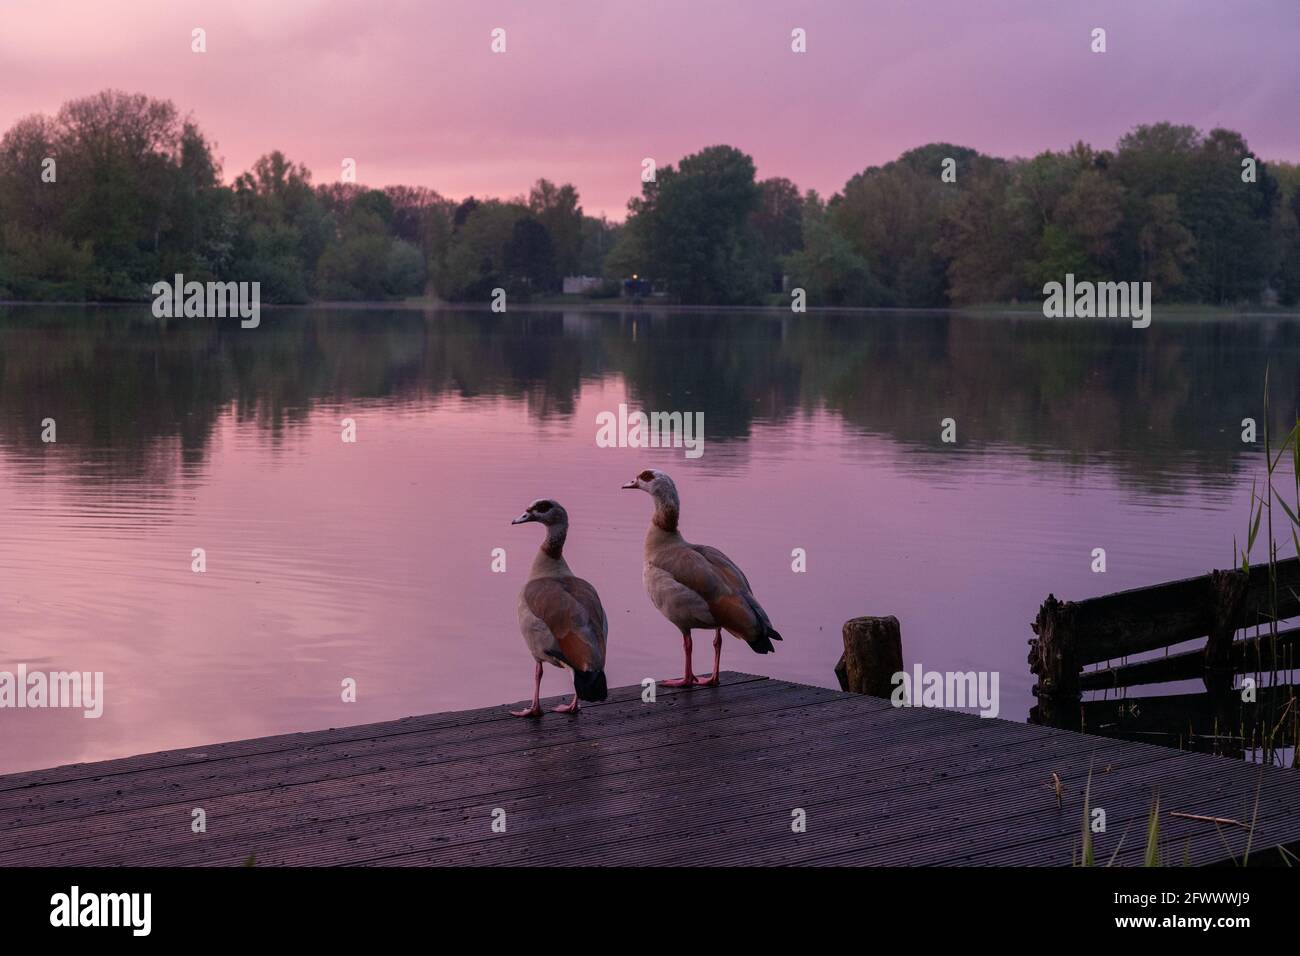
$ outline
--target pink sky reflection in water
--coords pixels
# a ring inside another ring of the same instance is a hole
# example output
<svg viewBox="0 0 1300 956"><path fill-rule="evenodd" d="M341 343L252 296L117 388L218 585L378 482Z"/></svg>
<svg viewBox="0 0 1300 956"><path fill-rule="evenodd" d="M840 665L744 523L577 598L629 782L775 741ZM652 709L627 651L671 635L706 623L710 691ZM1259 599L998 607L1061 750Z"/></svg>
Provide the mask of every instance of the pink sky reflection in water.
<svg viewBox="0 0 1300 956"><path fill-rule="evenodd" d="M1033 611L1049 591L1081 597L1187 573L1203 572L1204 556L1226 552L1248 497L1248 482L1179 509L1116 484L1104 471L1074 472L1011 452L924 452L855 431L822 409L778 423L758 421L747 439L706 444L703 458L686 462L680 450L603 449L595 446L596 414L628 400L620 377L585 381L572 417L535 417L522 400L458 398L316 407L275 441L259 425L223 414L203 463L166 485L67 477L57 445L32 458L0 450L0 575L4 581L0 666L105 671L105 713L98 721L60 710L4 712L0 772L521 700L529 693L532 666L515 623L515 599L540 539L538 528L508 524L534 497L557 497L572 516L566 558L601 594L610 622L609 685L680 675L680 638L648 602L641 585L641 547L651 502L618 486L646 465L663 468L679 480L686 538L721 547L743 566L786 642L766 657L727 637L723 666L831 687L843 620L863 613L893 613L902 621L907 662L939 669L999 669L1003 717L1023 721L1030 702L1025 650ZM1091 575L1087 556L1100 540L1108 544L1112 572ZM569 692L565 674L548 668L543 694ZM357 420L358 444L340 441L340 419ZM491 573L491 551L506 548L508 573ZM791 572L791 550L807 550L808 573ZM341 680L356 679L358 703L341 702ZM206 548L207 573L190 570L194 547ZM707 670L707 640L700 640L698 661Z"/></svg>

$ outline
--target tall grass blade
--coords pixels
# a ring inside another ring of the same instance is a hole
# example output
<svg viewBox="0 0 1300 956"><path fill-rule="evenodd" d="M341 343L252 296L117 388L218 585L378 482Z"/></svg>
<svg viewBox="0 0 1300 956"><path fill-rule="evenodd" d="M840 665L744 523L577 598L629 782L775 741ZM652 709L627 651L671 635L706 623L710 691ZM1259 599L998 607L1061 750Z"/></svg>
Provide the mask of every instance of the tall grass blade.
<svg viewBox="0 0 1300 956"><path fill-rule="evenodd" d="M1159 818L1160 799L1158 791L1156 792L1149 817L1147 831L1147 840L1144 858L1144 867L1161 867L1159 848L1159 831L1160 827Z"/></svg>
<svg viewBox="0 0 1300 956"><path fill-rule="evenodd" d="M1085 867L1095 866L1095 853L1090 824L1090 791L1092 772L1091 762L1085 789L1082 816L1082 852L1081 865Z"/></svg>

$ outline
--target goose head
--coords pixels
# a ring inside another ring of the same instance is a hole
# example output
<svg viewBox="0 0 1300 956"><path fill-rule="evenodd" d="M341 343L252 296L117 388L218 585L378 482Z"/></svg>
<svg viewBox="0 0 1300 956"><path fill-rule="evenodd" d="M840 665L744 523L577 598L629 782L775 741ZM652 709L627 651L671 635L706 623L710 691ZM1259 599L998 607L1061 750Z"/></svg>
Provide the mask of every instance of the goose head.
<svg viewBox="0 0 1300 956"><path fill-rule="evenodd" d="M546 536L541 546L541 551L557 561L561 558L568 528L568 518L566 510L552 499L538 499L531 503L523 513L511 521L512 525L534 522L544 525L547 529Z"/></svg>
<svg viewBox="0 0 1300 956"><path fill-rule="evenodd" d="M523 513L511 521L512 525L534 522L540 523L548 527L567 527L568 519L566 510L555 501L550 499L538 499L531 503Z"/></svg>
<svg viewBox="0 0 1300 956"><path fill-rule="evenodd" d="M669 495L674 498L676 497L676 488L671 478L665 473L656 469L648 469L641 472L631 480L621 485L622 489L637 489L645 491L655 497L663 495Z"/></svg>
<svg viewBox="0 0 1300 956"><path fill-rule="evenodd" d="M623 484L622 489L640 489L650 494L655 504L655 512L652 520L654 525L667 532L676 532L680 507L677 489L672 479L664 472L654 469L648 469L641 472L632 480Z"/></svg>

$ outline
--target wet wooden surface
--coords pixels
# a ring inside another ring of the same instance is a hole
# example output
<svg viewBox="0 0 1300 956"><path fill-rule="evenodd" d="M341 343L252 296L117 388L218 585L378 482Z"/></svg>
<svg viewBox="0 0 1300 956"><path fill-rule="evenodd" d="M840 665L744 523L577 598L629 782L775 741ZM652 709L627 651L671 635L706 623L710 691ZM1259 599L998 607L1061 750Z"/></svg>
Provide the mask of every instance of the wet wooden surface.
<svg viewBox="0 0 1300 956"><path fill-rule="evenodd" d="M1140 865L1153 793L1161 794L1161 840L1167 864L1223 862L1242 855L1249 834L1244 828L1173 817L1171 811L1256 822L1251 862L1281 862L1277 845L1300 846L1300 773L1169 749L938 710L893 708L888 701L729 672L719 688L659 689L655 703L642 702L640 686L619 688L575 717L547 713L539 722L511 718L504 706L200 747L0 777L0 865L239 865L252 855L259 865L608 865L713 864L915 865L1070 865L1079 850L1084 789L1092 768L1091 806L1105 810L1107 830L1094 836L1098 860ZM192 810L206 812L207 833L192 832ZM1059 809L1052 773L1065 784ZM798 810L807 822L803 833L792 828ZM493 830L503 810L505 833Z"/></svg>

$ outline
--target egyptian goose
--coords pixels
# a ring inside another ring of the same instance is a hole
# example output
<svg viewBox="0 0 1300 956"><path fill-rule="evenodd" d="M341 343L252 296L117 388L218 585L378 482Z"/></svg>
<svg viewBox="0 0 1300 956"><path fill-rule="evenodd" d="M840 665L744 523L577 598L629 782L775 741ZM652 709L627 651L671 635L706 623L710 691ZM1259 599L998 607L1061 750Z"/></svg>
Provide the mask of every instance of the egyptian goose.
<svg viewBox="0 0 1300 956"><path fill-rule="evenodd" d="M743 572L725 554L711 546L688 544L678 531L679 495L671 478L661 471L649 469L621 486L625 489L640 489L650 494L656 503L652 523L645 539L643 581L651 601L682 633L685 658L685 673L683 679L664 681L665 686L718 685L723 629L743 640L758 654L774 652L772 641L782 639L755 598ZM715 629L713 673L705 679L696 678L692 670L692 633L693 628Z"/></svg>
<svg viewBox="0 0 1300 956"><path fill-rule="evenodd" d="M571 669L574 676L574 697L571 703L553 708L555 712L577 714L580 708L579 701L604 701L607 696L607 681L603 670L607 639L607 619L596 590L590 583L573 575L562 554L568 528L567 511L553 500L540 499L530 504L525 512L512 520L512 525L535 521L547 527L546 537L531 567L527 581L519 596L518 617L521 632L536 662L534 690L530 708L510 712L517 717L537 717L541 716L540 689L544 663Z"/></svg>

